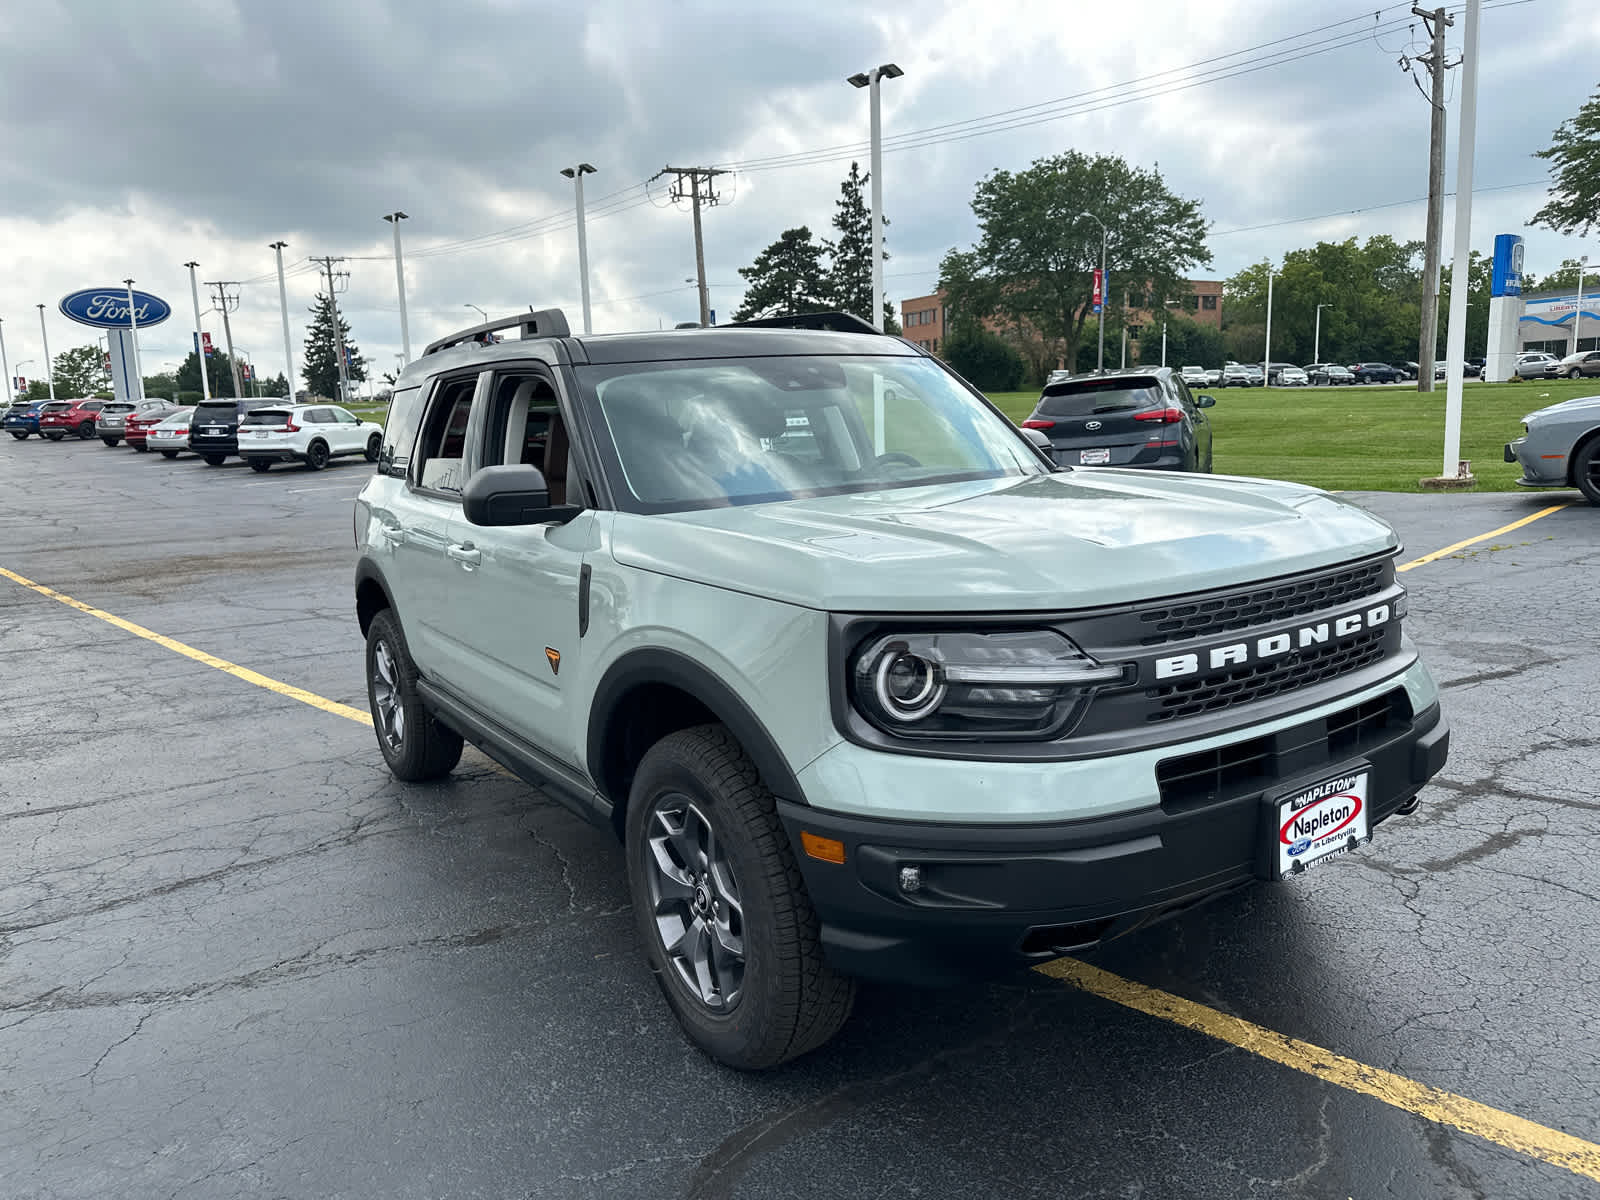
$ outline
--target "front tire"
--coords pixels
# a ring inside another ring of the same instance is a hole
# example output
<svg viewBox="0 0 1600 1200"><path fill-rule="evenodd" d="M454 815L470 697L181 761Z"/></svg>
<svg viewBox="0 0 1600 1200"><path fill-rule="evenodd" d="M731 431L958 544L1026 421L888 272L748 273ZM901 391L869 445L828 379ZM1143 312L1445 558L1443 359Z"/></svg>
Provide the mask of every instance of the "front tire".
<svg viewBox="0 0 1600 1200"><path fill-rule="evenodd" d="M1568 378L1576 380L1580 378L1582 374L1581 369L1574 367L1568 371Z"/></svg>
<svg viewBox="0 0 1600 1200"><path fill-rule="evenodd" d="M202 457L207 466L220 467L226 462L226 455L210 454L205 454Z"/></svg>
<svg viewBox="0 0 1600 1200"><path fill-rule="evenodd" d="M771 1067L809 1052L832 1038L848 1019L856 990L852 980L833 971L823 959L819 925L770 792L740 745L722 725L704 725L669 734L645 753L631 786L626 829L627 868L637 927L658 984L688 1038L705 1053L728 1066L744 1070Z"/></svg>
<svg viewBox="0 0 1600 1200"><path fill-rule="evenodd" d="M464 747L461 735L437 723L426 711L416 687L418 674L392 610L386 609L375 615L367 634L366 668L370 710L379 748L392 774L401 781L414 782L436 779L449 774L459 761Z"/></svg>
<svg viewBox="0 0 1600 1200"><path fill-rule="evenodd" d="M112 437L102 436L101 439L104 445L110 447L114 447L119 444L120 439L116 437Z"/></svg>
<svg viewBox="0 0 1600 1200"><path fill-rule="evenodd" d="M364 456L367 462L374 463L378 461L381 448L381 435L375 434L369 438L365 449Z"/></svg>
<svg viewBox="0 0 1600 1200"><path fill-rule="evenodd" d="M251 469L258 473L265 473L270 470L272 464L271 460L259 458L252 458L248 460Z"/></svg>
<svg viewBox="0 0 1600 1200"><path fill-rule="evenodd" d="M96 435L96 428L93 421L84 421L79 424L76 432L80 440L88 440L92 438Z"/></svg>
<svg viewBox="0 0 1600 1200"><path fill-rule="evenodd" d="M1578 451L1573 461L1574 480L1587 501L1593 505L1600 505L1600 437L1593 437Z"/></svg>
<svg viewBox="0 0 1600 1200"><path fill-rule="evenodd" d="M329 459L329 451L326 443L319 441L313 441L308 447L304 462L309 470L319 471L327 466Z"/></svg>

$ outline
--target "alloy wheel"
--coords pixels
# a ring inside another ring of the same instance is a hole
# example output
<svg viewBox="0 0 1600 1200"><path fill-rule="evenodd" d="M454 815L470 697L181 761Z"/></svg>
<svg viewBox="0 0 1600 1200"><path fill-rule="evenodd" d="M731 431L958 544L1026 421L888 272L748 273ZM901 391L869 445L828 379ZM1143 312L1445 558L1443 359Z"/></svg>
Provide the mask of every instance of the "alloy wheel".
<svg viewBox="0 0 1600 1200"><path fill-rule="evenodd" d="M682 794L668 793L654 801L647 826L646 866L650 901L655 927L668 961L686 989L711 1011L722 1015L733 1009L742 997L745 967L743 906L739 888L724 848L702 808Z"/></svg>
<svg viewBox="0 0 1600 1200"><path fill-rule="evenodd" d="M374 648L373 663L373 691L380 736L391 751L398 752L403 748L405 734L405 712L398 693L398 668L389 644L385 641L379 641Z"/></svg>

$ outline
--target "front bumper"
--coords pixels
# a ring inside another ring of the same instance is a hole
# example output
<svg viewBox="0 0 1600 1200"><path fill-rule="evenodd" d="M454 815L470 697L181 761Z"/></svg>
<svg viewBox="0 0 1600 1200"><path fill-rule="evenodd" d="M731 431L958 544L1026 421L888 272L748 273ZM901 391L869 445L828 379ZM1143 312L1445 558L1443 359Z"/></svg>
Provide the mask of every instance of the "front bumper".
<svg viewBox="0 0 1600 1200"><path fill-rule="evenodd" d="M1091 947L1271 875L1272 799L1361 763L1369 770L1370 821L1373 827L1401 809L1446 762L1450 734L1434 698L1418 712L1409 703L1415 690L1396 685L1383 695L1355 703L1349 711L1366 714L1352 728L1343 709L1262 735L1245 729L1217 753L1218 773L1199 795L1175 786L1154 806L1079 820L1025 825L968 825L847 815L783 801L778 806L822 926L822 941L830 964L851 975L935 985L977 978ZM802 830L844 843L845 864L826 863L799 853ZM1253 742L1269 746L1245 772L1227 766L1231 752ZM943 765L980 785L985 764L946 761ZM1178 772L1198 758L1185 744L1162 756ZM914 893L902 890L901 868L917 867L921 885Z"/></svg>
<svg viewBox="0 0 1600 1200"><path fill-rule="evenodd" d="M1522 466L1523 476L1515 481L1519 486L1540 488L1567 486L1568 459L1565 453L1545 454L1531 436L1525 436L1504 445L1504 461Z"/></svg>

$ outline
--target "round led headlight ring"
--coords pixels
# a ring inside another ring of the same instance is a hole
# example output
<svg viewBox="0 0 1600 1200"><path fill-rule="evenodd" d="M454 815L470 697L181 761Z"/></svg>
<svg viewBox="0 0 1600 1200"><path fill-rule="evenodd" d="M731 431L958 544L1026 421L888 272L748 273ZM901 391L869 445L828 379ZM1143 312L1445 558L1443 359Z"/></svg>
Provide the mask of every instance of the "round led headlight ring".
<svg viewBox="0 0 1600 1200"><path fill-rule="evenodd" d="M938 663L909 651L903 643L891 643L880 655L873 672L875 698L885 714L897 721L911 723L925 718L938 709L946 694L946 687Z"/></svg>

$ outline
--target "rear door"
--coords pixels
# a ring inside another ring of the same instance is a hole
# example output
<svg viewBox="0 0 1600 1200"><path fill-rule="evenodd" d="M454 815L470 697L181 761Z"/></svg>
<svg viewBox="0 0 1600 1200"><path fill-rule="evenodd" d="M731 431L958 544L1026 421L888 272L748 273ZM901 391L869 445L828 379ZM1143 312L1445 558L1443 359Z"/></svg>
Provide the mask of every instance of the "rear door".
<svg viewBox="0 0 1600 1200"><path fill-rule="evenodd" d="M1049 436L1058 462L1064 465L1125 465L1131 462L1149 439L1151 424L1137 419L1137 414L1167 407L1167 399L1155 377L1115 376L1047 386L1032 419Z"/></svg>

